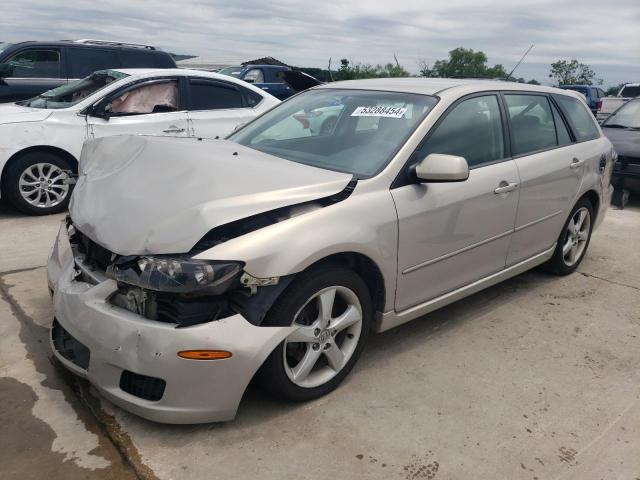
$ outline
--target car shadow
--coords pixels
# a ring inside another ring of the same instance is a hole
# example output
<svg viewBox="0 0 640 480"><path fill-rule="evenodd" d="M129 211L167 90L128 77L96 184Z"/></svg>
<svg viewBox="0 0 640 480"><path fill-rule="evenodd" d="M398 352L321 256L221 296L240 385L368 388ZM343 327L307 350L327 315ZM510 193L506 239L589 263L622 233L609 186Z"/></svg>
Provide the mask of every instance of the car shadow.
<svg viewBox="0 0 640 480"><path fill-rule="evenodd" d="M534 269L463 299L424 316L382 333L370 335L363 353L353 371L343 382L343 386L348 384L353 377L369 370L379 368L381 361L392 362L394 357L414 348L429 348L430 342L437 342L439 336L462 326L467 322L501 307L506 303L517 303L539 285L560 280L560 278L549 274L540 269ZM236 419L232 424L248 426L270 421L283 414L289 414L294 410L308 408L308 404L290 403L274 400L252 382L246 392L240 405ZM339 386L329 397L341 395ZM223 423L219 428L225 428Z"/></svg>

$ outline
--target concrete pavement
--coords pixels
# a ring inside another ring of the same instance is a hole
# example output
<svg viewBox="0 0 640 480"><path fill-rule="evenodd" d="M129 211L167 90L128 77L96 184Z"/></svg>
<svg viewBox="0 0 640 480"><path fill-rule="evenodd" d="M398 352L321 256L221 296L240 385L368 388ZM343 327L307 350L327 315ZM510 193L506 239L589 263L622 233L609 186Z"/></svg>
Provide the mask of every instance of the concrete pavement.
<svg viewBox="0 0 640 480"><path fill-rule="evenodd" d="M51 363L45 334L52 315L42 266L61 217L24 218L0 206L0 396L0 478L73 478L248 479L351 478L392 479L640 479L640 282L640 209L638 205L622 211L612 210L594 238L579 273L561 279L534 270L397 329L373 337L353 373L339 389L323 399L299 406L279 403L250 387L235 422L194 426L169 426L150 423L127 413L93 395L88 385L61 371Z"/></svg>

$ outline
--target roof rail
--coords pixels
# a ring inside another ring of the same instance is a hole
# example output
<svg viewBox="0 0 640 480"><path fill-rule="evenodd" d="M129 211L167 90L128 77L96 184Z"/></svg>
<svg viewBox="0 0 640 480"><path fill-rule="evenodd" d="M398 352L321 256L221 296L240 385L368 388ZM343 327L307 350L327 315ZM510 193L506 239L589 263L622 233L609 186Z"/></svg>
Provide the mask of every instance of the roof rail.
<svg viewBox="0 0 640 480"><path fill-rule="evenodd" d="M128 47L141 48L151 50L156 50L156 47L148 45L123 42L112 41L92 39L79 39L73 42L77 43L99 45L123 46Z"/></svg>

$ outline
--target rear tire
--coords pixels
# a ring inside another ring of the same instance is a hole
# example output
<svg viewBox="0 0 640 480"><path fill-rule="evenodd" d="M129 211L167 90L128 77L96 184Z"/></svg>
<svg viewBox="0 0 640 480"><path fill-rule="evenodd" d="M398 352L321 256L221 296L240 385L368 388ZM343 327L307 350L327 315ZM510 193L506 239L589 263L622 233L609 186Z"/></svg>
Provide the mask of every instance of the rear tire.
<svg viewBox="0 0 640 480"><path fill-rule="evenodd" d="M545 265L546 269L550 272L556 275L563 276L573 273L578 267L583 259L589 245L594 221L593 207L590 201L585 198L581 198L574 207L563 227L557 242L553 256Z"/></svg>
<svg viewBox="0 0 640 480"><path fill-rule="evenodd" d="M15 208L29 215L46 215L61 212L67 208L72 190L72 185L62 183L67 177L64 171L72 170L72 165L65 159L50 152L30 152L21 156L7 167L3 190L9 203Z"/></svg>
<svg viewBox="0 0 640 480"><path fill-rule="evenodd" d="M274 349L261 368L258 379L263 388L275 396L286 400L298 402L307 401L323 396L335 389L345 378L359 358L368 336L372 314L372 304L369 292L362 278L351 270L338 266L325 266L301 273L276 302L265 319L264 325L301 325L300 329L290 335Z"/></svg>

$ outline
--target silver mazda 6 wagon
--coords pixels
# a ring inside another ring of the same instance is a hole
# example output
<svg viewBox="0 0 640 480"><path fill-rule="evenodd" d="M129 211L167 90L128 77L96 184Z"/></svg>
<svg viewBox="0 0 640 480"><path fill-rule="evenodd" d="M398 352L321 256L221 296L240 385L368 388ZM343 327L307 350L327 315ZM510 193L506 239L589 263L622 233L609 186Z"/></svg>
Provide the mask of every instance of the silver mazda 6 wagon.
<svg viewBox="0 0 640 480"><path fill-rule="evenodd" d="M90 381L107 399L136 414L159 422L186 423L231 420L248 384L254 378L270 392L287 400L305 401L327 394L341 383L357 361L370 333L389 329L541 264L557 275L574 272L586 253L592 230L602 221L611 198L610 176L616 155L579 94L570 91L505 82L410 78L338 82L317 87L289 99L222 140L119 135L86 143L70 208L51 255L47 274L56 312L51 332L51 347L62 364Z"/></svg>

